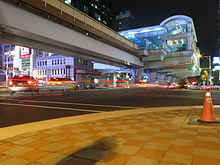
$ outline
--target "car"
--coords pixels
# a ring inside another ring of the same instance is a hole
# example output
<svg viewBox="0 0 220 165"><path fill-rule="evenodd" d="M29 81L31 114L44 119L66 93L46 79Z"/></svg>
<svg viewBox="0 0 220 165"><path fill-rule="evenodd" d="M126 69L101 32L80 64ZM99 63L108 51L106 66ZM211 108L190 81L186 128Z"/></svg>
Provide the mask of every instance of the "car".
<svg viewBox="0 0 220 165"><path fill-rule="evenodd" d="M14 76L10 81L9 79L8 89L11 94L14 94L16 92L37 92L39 91L39 87L38 82L34 77L25 75L18 75Z"/></svg>
<svg viewBox="0 0 220 165"><path fill-rule="evenodd" d="M79 89L78 85L74 82L76 81L74 81L69 78L62 78L52 77L51 79L47 81L48 89L49 90L51 91L56 90L61 90L66 91L71 90L75 90L75 91Z"/></svg>

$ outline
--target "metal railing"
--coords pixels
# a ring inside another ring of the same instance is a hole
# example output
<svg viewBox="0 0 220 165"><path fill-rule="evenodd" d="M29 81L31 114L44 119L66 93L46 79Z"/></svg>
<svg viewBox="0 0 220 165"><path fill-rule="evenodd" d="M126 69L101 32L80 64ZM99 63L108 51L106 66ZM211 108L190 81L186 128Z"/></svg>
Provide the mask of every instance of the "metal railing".
<svg viewBox="0 0 220 165"><path fill-rule="evenodd" d="M62 19L73 25L83 29L90 33L110 42L111 44L112 42L114 46L118 46L131 52L137 55L137 45L131 41L125 38L110 28L82 12L74 7L71 6L67 4L60 0L17 0L21 3L24 3L29 5L40 10L42 10L55 17L57 17L62 20ZM68 16L68 19L65 19L64 16Z"/></svg>

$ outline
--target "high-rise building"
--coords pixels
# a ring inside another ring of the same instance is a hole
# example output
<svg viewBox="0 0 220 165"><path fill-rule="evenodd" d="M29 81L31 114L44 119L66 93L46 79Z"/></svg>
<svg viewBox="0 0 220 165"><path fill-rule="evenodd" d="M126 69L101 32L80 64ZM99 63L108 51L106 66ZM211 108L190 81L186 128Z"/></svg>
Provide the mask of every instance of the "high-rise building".
<svg viewBox="0 0 220 165"><path fill-rule="evenodd" d="M66 3L70 5L75 7L76 8L92 17L102 23L110 27L112 26L112 20L111 7L110 0L62 0Z"/></svg>
<svg viewBox="0 0 220 165"><path fill-rule="evenodd" d="M132 29L136 27L134 27L135 25L135 18L131 12L130 10L125 10L127 11L121 11L116 17L114 23L114 29L117 31L122 31Z"/></svg>

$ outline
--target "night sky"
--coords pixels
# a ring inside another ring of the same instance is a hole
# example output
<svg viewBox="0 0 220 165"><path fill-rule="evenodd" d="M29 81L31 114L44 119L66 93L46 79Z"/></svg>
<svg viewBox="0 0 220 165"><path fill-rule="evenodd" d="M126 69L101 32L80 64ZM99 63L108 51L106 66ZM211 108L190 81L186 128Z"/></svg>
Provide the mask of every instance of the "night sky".
<svg viewBox="0 0 220 165"><path fill-rule="evenodd" d="M142 27L158 25L166 18L175 15L186 15L193 18L194 23L198 40L197 46L198 46L202 54L207 55L216 56L218 55L217 30L217 0L112 0L112 8L113 14L117 14L121 11L126 10L131 10L137 22L136 27Z"/></svg>

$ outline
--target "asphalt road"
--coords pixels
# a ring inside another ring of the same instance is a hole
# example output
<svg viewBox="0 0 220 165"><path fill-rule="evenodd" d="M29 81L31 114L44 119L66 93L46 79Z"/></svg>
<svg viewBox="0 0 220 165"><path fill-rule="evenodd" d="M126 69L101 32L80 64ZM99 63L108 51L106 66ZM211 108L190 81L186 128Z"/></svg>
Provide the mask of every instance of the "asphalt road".
<svg viewBox="0 0 220 165"><path fill-rule="evenodd" d="M99 113L105 111L109 111L124 110L140 108L177 106L202 105L203 103L205 91L203 90L195 90L175 89L153 88L146 87L144 88L132 88L114 89L96 90L80 91L69 93L56 92L54 93L42 93L34 95L30 93L20 94L16 94L13 96L7 96L2 95L0 98L0 128L4 127L27 123L70 116L81 115L91 113ZM220 105L220 91L212 91L213 104Z"/></svg>

